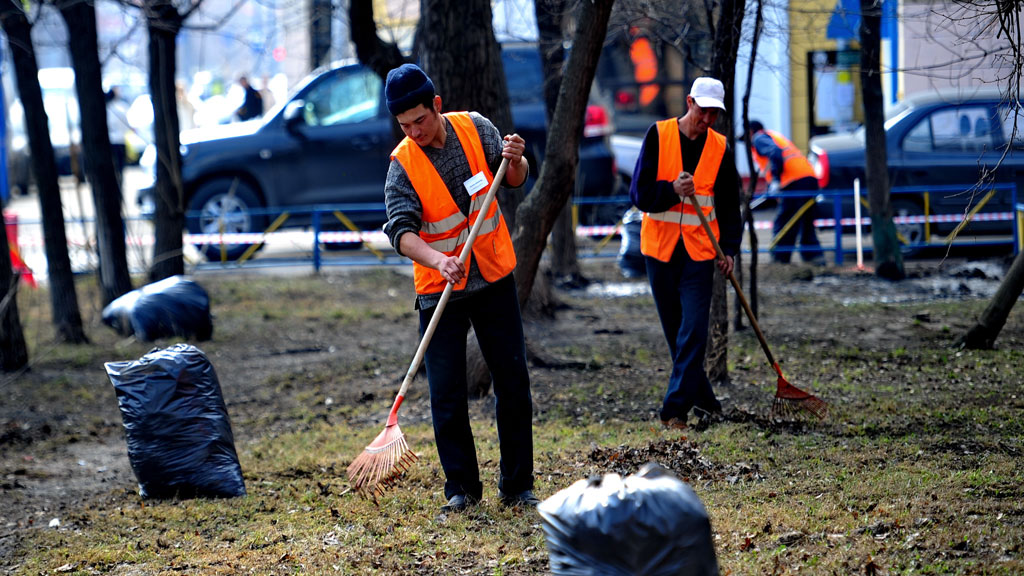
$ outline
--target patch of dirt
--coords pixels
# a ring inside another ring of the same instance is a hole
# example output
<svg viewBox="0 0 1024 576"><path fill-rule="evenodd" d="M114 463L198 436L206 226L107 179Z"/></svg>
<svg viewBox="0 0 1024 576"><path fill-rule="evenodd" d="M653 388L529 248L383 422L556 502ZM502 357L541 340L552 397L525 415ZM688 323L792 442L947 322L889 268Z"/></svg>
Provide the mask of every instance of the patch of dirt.
<svg viewBox="0 0 1024 576"><path fill-rule="evenodd" d="M216 319L213 341L199 344L215 365L238 445L286 432L300 431L319 421L356 424L379 423L379 413L339 409L393 396L418 342L411 279L402 271L386 274L379 290L354 289L360 270L344 269L326 274L334 297L358 311L408 301L409 314L386 322L371 314L342 330L333 318L303 318L258 328L231 324L241 319ZM49 525L113 491L138 489L128 461L118 404L101 364L78 365L53 359L43 344L29 371L0 378L0 508L0 559L16 546L24 529ZM562 305L556 322L528 319L525 332L534 353L531 374L537 418L568 417L581 423L613 419L639 422L654 421L669 368L666 347L644 279L624 280L612 261L582 261L590 285L557 292ZM946 346L975 319L938 310L907 316L892 306L905 302L947 302L990 297L1009 263L1002 260L983 264L962 263L908 265L910 279L895 284L851 269L820 269L798 266L762 266L759 270L761 325L784 367L790 351L814 344L823 358L852 350L887 350L897 347ZM692 443L680 438L640 448L596 448L587 457L610 471L628 474L655 458L682 477L756 480L762 473L752 465L713 466ZM726 418L778 431L797 425L770 422L763 394L757 387L725 384L715 389L726 405ZM95 319L87 326L94 341L111 349L111 359L131 358L130 351L144 353L148 346L122 342ZM734 379L774 382L763 358L754 353L735 359ZM403 409L403 422L428 421L429 409L424 386L414 387ZM1016 319L996 344L1001 347L1021 347L1024 332ZM587 402L567 395L562 382L569 374L580 382ZM858 305L858 313L838 324L828 309L840 310ZM475 417L491 418L492 402L472 402ZM759 351L750 329L730 335ZM827 311L809 315L802 311L810 301ZM899 369L873 376L899 382ZM216 284L217 277L196 277L201 283ZM41 322L40 315L22 314L24 318Z"/></svg>

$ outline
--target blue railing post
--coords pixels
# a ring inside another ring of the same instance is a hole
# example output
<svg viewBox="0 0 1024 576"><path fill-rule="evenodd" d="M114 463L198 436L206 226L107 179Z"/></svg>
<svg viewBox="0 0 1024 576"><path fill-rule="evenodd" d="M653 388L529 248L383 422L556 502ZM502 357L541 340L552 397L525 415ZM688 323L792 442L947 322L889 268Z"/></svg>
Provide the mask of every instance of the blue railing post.
<svg viewBox="0 0 1024 576"><path fill-rule="evenodd" d="M320 239L319 241L321 229L321 211L317 209L313 209L311 216L311 220L313 229L313 245L312 249L313 257L313 267L315 273L319 273L321 266Z"/></svg>

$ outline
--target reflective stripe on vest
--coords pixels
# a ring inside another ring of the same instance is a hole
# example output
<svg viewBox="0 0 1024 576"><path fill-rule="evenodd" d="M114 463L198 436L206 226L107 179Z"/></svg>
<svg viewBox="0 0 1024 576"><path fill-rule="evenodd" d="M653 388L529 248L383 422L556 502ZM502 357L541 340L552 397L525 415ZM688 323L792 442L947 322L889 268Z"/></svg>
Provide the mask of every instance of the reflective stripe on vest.
<svg viewBox="0 0 1024 576"><path fill-rule="evenodd" d="M782 189L797 180L808 177L816 177L813 167L807 159L790 140L781 134L765 129L764 133L771 137L777 146L782 150L783 162L782 174L779 178L779 185ZM765 174L766 181L771 182L774 176L771 172L770 160L757 153L756 148L752 148L752 155Z"/></svg>
<svg viewBox="0 0 1024 576"><path fill-rule="evenodd" d="M472 224L476 219L494 177L488 165L479 134L470 115L465 112L454 112L443 115L451 123L466 157L472 174L483 172L488 185L471 195L469 218L460 211L446 185L429 159L419 146L409 138L403 139L392 153L392 157L401 164L419 198L423 211L419 235L431 248L451 256L458 256L469 235ZM466 264L467 271L473 257L484 279L491 283L500 280L514 269L516 262L510 235L497 203L493 201L488 210ZM443 292L446 281L437 270L414 262L414 276L416 292L422 295ZM463 290L468 279L464 278L454 289Z"/></svg>
<svg viewBox="0 0 1024 576"><path fill-rule="evenodd" d="M641 230L641 253L667 263L681 237L690 257L696 261L715 259L716 252L688 198L685 203L681 202L660 213L644 213ZM696 191L694 198L702 209L716 238L720 237L714 207L714 184L725 151L726 141L724 136L709 129L704 147L692 176ZM674 181L683 170L679 129L677 118L660 121L656 124L659 135L658 181Z"/></svg>

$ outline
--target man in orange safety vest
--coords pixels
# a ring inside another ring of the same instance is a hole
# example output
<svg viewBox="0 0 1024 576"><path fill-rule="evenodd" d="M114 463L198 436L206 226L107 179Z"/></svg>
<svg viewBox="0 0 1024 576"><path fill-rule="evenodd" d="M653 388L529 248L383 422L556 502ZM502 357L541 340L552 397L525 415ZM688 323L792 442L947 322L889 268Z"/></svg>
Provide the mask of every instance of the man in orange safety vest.
<svg viewBox="0 0 1024 576"><path fill-rule="evenodd" d="M769 185L769 192L780 191L779 208L773 226L773 234L779 238L771 250L774 261L781 263L789 263L794 249L799 241L801 257L805 262L823 266L825 262L814 226L813 192L819 191L818 182L813 168L807 159L792 142L780 133L765 129L761 122L754 120L749 123L749 136L745 141L752 141L751 153ZM778 236L802 208L805 212L784 234ZM808 202L812 202L811 208L803 209ZM797 191L797 195L787 194Z"/></svg>
<svg viewBox="0 0 1024 576"><path fill-rule="evenodd" d="M387 105L406 136L393 151L384 190L388 221L383 227L396 251L413 260L421 335L427 328L447 283L454 285L452 293L424 355L436 445L446 479L444 512L459 512L481 501L483 490L469 417L466 369L467 330L472 326L492 378L500 452L498 498L505 506L536 506L540 501L533 495L532 401L521 317L513 271L516 261L509 231L496 201L483 214L482 203L503 157L510 160L503 184L513 188L523 185L529 172L524 140L517 134L502 136L488 119L475 112L442 112L442 101L429 77L417 65L405 64L388 72L385 90ZM475 220L484 219L466 264L458 258Z"/></svg>
<svg viewBox="0 0 1024 576"><path fill-rule="evenodd" d="M685 429L691 408L703 422L722 409L703 367L708 335L712 285L717 253L695 210L692 199L699 205L726 257L716 263L721 273L727 275L732 272L734 255L738 253L742 231L739 210L739 181L732 154L723 135L709 128L725 109L723 84L715 78L702 77L695 80L686 99L688 108L685 116L656 122L647 132L636 165L630 191L632 201L644 214L641 231L641 249L658 314L674 365L660 411L661 424L670 429Z"/></svg>

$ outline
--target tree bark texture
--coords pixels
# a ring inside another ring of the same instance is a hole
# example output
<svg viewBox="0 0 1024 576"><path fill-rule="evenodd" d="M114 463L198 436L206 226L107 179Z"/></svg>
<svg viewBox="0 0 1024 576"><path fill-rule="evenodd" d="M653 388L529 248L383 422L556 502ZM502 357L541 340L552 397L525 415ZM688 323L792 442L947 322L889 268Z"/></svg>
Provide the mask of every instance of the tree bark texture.
<svg viewBox="0 0 1024 576"><path fill-rule="evenodd" d="M148 0L145 7L149 37L149 84L154 110L154 133L157 152L155 210L154 256L149 275L151 282L184 273L183 242L186 205L181 173L181 159L179 147L179 122L175 97L176 38L184 20L170 0Z"/></svg>
<svg viewBox="0 0 1024 576"><path fill-rule="evenodd" d="M558 89L561 83L564 57L563 19L567 3L563 0L535 0L534 7L538 30L538 47L540 51L544 83L544 98L547 121L550 126L557 105ZM577 256L577 246L572 214L572 202L571 197L557 219L551 235L551 267L556 283L564 283L577 284L584 283Z"/></svg>
<svg viewBox="0 0 1024 576"><path fill-rule="evenodd" d="M990 349L994 348L995 341L1002 329L1012 309L1024 290L1024 250L1015 257L1011 266L989 304L976 324L960 339L959 344L969 349Z"/></svg>
<svg viewBox="0 0 1024 576"><path fill-rule="evenodd" d="M859 31L861 44L861 57L860 70L862 97L864 107L866 147L865 174L869 197L872 226L873 255L877 276L893 280L899 280L905 277L902 256L895 227L892 221L887 160L887 146L884 128L884 114L880 64L881 42L880 31L882 0L860 0L861 20Z"/></svg>
<svg viewBox="0 0 1024 576"><path fill-rule="evenodd" d="M27 366L29 357L20 319L16 296L18 288L19 277L12 272L12 264L10 256L6 230L0 234L0 372L14 372Z"/></svg>
<svg viewBox="0 0 1024 576"><path fill-rule="evenodd" d="M5 3L0 6L0 22L7 36L13 62L18 91L25 113L25 124L31 158L31 163L38 191L50 289L52 316L57 339L70 343L84 343L88 341L83 327L69 254L54 151L49 136L49 128L38 78L38 66L30 35L30 25L19 4Z"/></svg>
<svg viewBox="0 0 1024 576"><path fill-rule="evenodd" d="M93 4L74 0L66 0L57 4L69 32L69 49L75 72L75 83L80 111L86 176L90 184L96 218L95 224L98 242L100 282L102 301L104 306L132 289L127 259L123 217L121 211L121 191L114 165L108 127L97 36L95 8Z"/></svg>
<svg viewBox="0 0 1024 576"><path fill-rule="evenodd" d="M547 239L556 219L571 195L578 163L578 149L588 97L606 31L613 0L590 0L579 3L577 27L562 83L554 116L548 132L545 158L533 190L519 206L512 235L518 262L516 276L519 299L523 304L530 296Z"/></svg>
<svg viewBox="0 0 1024 576"><path fill-rule="evenodd" d="M734 100L735 69L744 15L744 3L740 0L722 0L716 20L711 63L711 75L723 82L725 90L725 100L728 112L720 114L714 128L725 136L730 146L726 153L731 153L735 148L734 132L731 105ZM711 307L710 330L709 343L705 360L705 364L709 379L713 382L724 382L728 380L728 338L729 320L727 282L726 278L716 272L714 279ZM742 197L742 191L737 190L738 194Z"/></svg>

